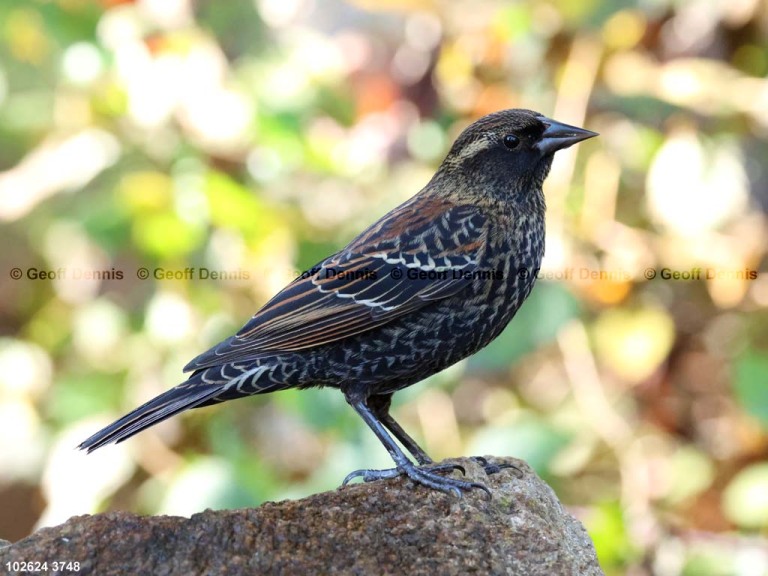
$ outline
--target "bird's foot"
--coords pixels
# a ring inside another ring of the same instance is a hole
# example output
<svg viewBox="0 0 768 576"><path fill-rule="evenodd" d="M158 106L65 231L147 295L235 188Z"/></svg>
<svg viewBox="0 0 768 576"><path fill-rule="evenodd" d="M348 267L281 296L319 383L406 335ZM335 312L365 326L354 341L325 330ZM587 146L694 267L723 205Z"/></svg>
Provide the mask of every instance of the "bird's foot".
<svg viewBox="0 0 768 576"><path fill-rule="evenodd" d="M413 481L431 488L456 495L458 499L462 497L462 491L468 491L475 488L485 491L491 498L491 492L484 484L456 479L440 475L441 472L449 472L457 469L465 475L465 469L457 464L445 464L417 466L410 462L396 468L380 470L363 469L352 472L344 479L342 486L346 486L351 479L361 477L365 483L405 475Z"/></svg>
<svg viewBox="0 0 768 576"><path fill-rule="evenodd" d="M474 456L469 458L482 466L486 474L489 475L495 474L499 472L503 469L512 469L516 471L518 478L523 478L523 473L521 469L514 465L509 463L494 463L483 457L479 456Z"/></svg>

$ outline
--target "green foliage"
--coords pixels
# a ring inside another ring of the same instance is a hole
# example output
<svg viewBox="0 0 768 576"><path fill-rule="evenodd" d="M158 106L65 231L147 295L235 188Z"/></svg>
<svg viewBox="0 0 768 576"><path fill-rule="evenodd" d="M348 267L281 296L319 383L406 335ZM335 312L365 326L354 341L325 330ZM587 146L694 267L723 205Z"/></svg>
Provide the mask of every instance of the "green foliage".
<svg viewBox="0 0 768 576"><path fill-rule="evenodd" d="M753 350L749 350L738 359L735 364L734 389L737 399L745 411L757 419L764 426L768 430L768 358L763 354L758 354Z"/></svg>
<svg viewBox="0 0 768 576"><path fill-rule="evenodd" d="M46 416L51 419L51 424L61 428L79 421L93 414L105 413L109 414L121 409L124 387L119 385L122 379L120 375L116 374L86 373L70 373L55 382L47 399Z"/></svg>
<svg viewBox="0 0 768 576"><path fill-rule="evenodd" d="M600 564L607 574L620 573L621 566L626 566L637 553L626 530L626 522L623 511L616 502L602 502L592 507L588 517L584 519L585 525L594 543Z"/></svg>

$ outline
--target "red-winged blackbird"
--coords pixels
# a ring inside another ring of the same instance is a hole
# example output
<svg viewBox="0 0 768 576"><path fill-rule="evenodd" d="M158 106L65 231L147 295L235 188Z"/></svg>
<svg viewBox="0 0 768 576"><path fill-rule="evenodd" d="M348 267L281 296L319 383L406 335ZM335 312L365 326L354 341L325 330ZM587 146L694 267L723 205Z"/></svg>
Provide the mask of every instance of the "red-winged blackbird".
<svg viewBox="0 0 768 576"><path fill-rule="evenodd" d="M533 111L515 109L490 114L473 123L460 135L431 181L413 198L388 213L340 251L316 265L273 297L239 332L191 361L184 369L192 372L187 381L156 397L84 441L79 447L89 452L111 442L119 442L183 410L276 390L322 386L337 387L390 453L396 469L353 471L344 482L359 475L366 481L405 475L414 481L439 490L456 493L483 485L440 475L454 466L437 466L388 413L393 393L436 373L486 346L503 330L532 290L544 251L545 202L542 187L556 152L597 134L553 121ZM419 463L415 466L391 436L395 436Z"/></svg>

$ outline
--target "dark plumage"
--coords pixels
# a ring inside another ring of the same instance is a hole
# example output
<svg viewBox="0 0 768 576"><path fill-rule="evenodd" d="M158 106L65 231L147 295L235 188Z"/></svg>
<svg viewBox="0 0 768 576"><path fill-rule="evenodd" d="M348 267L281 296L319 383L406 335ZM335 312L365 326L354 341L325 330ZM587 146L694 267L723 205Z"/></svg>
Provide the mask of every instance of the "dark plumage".
<svg viewBox="0 0 768 576"><path fill-rule="evenodd" d="M460 494L462 490L483 486L439 474L452 467L438 468L388 414L392 394L447 367L486 346L504 329L531 291L544 251L545 200L541 189L555 152L597 134L562 124L528 110L506 110L486 116L468 127L458 138L434 177L417 195L385 215L342 250L324 260L278 293L235 335L192 360L184 369L191 373L188 380L152 400L85 440L79 447L91 451L111 442L120 442L146 428L184 410L251 395L297 387L336 386L388 450L397 466L393 470L352 472L345 481L360 475L367 481L404 474L423 485ZM413 464L392 438L393 434L420 464Z"/></svg>

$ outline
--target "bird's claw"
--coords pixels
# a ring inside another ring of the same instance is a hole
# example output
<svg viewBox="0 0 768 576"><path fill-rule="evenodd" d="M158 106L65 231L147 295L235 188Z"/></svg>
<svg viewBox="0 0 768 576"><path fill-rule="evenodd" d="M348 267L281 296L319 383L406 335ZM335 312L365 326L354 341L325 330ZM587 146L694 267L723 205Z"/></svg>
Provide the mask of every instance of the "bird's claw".
<svg viewBox="0 0 768 576"><path fill-rule="evenodd" d="M521 469L514 465L509 463L495 463L489 462L486 458L479 456L474 456L469 458L482 466L486 474L489 475L495 474L504 469L514 469L519 479L520 478L524 477Z"/></svg>
<svg viewBox="0 0 768 576"><path fill-rule="evenodd" d="M483 484L442 476L438 473L457 470L466 475L465 468L457 464L445 464L422 466L416 466L409 462L408 464L395 468L379 470L367 469L356 470L347 475L341 486L346 486L352 479L361 477L365 483L383 479L393 478L404 475L419 484L448 493L452 493L458 498L462 498L462 491L468 491L476 488L485 491L488 497L492 497L490 490Z"/></svg>
<svg viewBox="0 0 768 576"><path fill-rule="evenodd" d="M362 469L356 470L348 474L342 482L342 487L347 485L352 480L359 477L363 478L363 482L370 482L381 479L394 478L400 475L401 473L396 467L391 469L384 469L380 470L370 469Z"/></svg>

